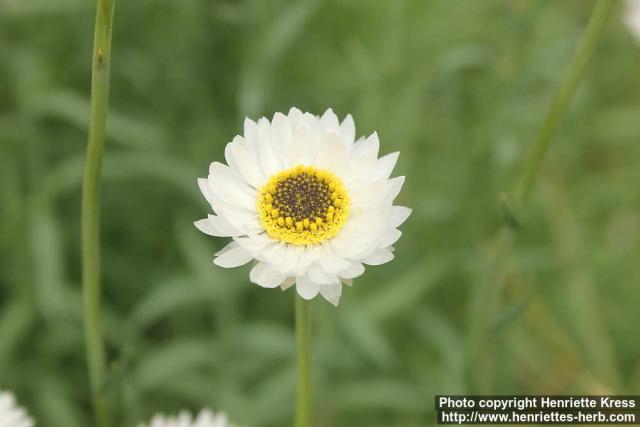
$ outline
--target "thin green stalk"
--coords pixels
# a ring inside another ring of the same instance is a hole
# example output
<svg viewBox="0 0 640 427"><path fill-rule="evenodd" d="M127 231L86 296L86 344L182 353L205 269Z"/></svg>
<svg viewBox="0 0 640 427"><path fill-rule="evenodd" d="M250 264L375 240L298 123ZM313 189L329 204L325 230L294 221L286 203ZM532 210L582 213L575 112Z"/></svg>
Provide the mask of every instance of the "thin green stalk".
<svg viewBox="0 0 640 427"><path fill-rule="evenodd" d="M82 266L86 352L92 398L97 426L106 427L110 425L106 398L103 388L106 365L102 332L101 309L99 221L100 201L100 184L102 160L104 149L109 87L109 77L114 0L97 0L92 67L91 98L91 108L83 185L81 214Z"/></svg>
<svg viewBox="0 0 640 427"><path fill-rule="evenodd" d="M518 212L526 204L534 182L544 160L552 138L565 115L570 104L581 81L588 63L603 33L607 20L618 0L598 0L595 5L581 42L570 64L566 75L555 95L545 119L526 161L517 187L515 201Z"/></svg>
<svg viewBox="0 0 640 427"><path fill-rule="evenodd" d="M311 427L312 398L311 397L311 374L310 351L310 303L296 294L295 297L295 321L298 377L297 404L295 427Z"/></svg>
<svg viewBox="0 0 640 427"><path fill-rule="evenodd" d="M581 41L568 67L568 72L558 88L541 128L523 167L515 192L513 212L508 212L510 221L507 227L501 228L493 241L491 258L474 289L469 310L469 345L468 355L474 392L491 393L491 381L493 369L492 356L493 343L489 341L495 313L500 310L499 279L505 270L506 262L516 238L513 225L518 223L518 218L522 213L534 184L535 180L548 151L551 140L565 115L582 78L587 65L604 31L606 22L618 0L597 0Z"/></svg>

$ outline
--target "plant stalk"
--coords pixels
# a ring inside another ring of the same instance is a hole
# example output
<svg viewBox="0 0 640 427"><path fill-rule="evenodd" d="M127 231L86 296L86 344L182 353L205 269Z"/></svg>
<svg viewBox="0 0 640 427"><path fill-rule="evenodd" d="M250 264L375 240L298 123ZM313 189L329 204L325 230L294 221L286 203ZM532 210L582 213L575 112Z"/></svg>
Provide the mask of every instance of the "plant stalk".
<svg viewBox="0 0 640 427"><path fill-rule="evenodd" d="M100 188L102 159L104 150L109 88L109 78L114 0L97 0L92 68L90 121L83 182L81 213L82 273L86 352L92 400L97 427L106 427L110 425L107 401L104 391L104 385L106 365L103 339L101 311L100 254Z"/></svg>
<svg viewBox="0 0 640 427"><path fill-rule="evenodd" d="M295 423L295 427L311 427L311 422L312 402L311 391L310 334L311 330L310 321L310 302L295 294L295 322L298 378L297 399L297 405Z"/></svg>
<svg viewBox="0 0 640 427"><path fill-rule="evenodd" d="M517 237L514 232L525 207L537 176L547 154L551 140L564 117L581 81L589 61L604 31L606 22L618 0L597 0L592 11L582 39L555 94L540 130L525 161L514 192L512 212L508 212L511 222L500 229L493 242L491 259L481 274L472 294L470 307L469 346L469 361L474 392L487 394L491 392L494 363L492 356L493 344L490 332L494 324L493 313L500 311L499 280L505 270L506 262Z"/></svg>
<svg viewBox="0 0 640 427"><path fill-rule="evenodd" d="M565 115L585 72L588 63L604 31L605 25L615 5L618 0L597 0L591 15L581 42L569 66L568 70L556 93L540 130L524 165L515 194L516 212L517 214L526 204L537 175L545 158L549 148L551 140Z"/></svg>

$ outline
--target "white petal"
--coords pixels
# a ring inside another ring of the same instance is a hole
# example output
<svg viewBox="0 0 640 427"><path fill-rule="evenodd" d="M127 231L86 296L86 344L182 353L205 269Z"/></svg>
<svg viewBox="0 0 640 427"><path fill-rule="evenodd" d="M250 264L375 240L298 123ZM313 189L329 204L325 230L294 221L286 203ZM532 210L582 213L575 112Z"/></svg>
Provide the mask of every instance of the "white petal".
<svg viewBox="0 0 640 427"><path fill-rule="evenodd" d="M320 292L323 297L334 305L337 306L339 302L341 296L342 290L342 284L340 282L333 284L329 285L325 285L320 288Z"/></svg>
<svg viewBox="0 0 640 427"><path fill-rule="evenodd" d="M299 127L294 131L290 154L292 165L309 165L315 157L315 149L312 138L311 138L309 129L305 127Z"/></svg>
<svg viewBox="0 0 640 427"><path fill-rule="evenodd" d="M175 416L165 416L161 414L153 416L149 424L139 424L138 427L231 427L232 424L224 413L215 413L208 409L203 409L198 415L192 416L190 412L185 410L181 411ZM5 427L9 427L3 424L0 417L0 426ZM27 427L27 425L20 425L14 427Z"/></svg>
<svg viewBox="0 0 640 427"><path fill-rule="evenodd" d="M218 236L212 226L208 218L198 220L194 222L194 224L198 230L199 230L204 233L213 236L224 237L226 236Z"/></svg>
<svg viewBox="0 0 640 427"><path fill-rule="evenodd" d="M19 406L13 393L6 391L0 390L0 427L33 427L33 421L29 416L25 409Z"/></svg>
<svg viewBox="0 0 640 427"><path fill-rule="evenodd" d="M364 253L368 252L372 247L375 249L376 239L369 237L368 239L358 235L352 235L340 234L332 239L330 242L331 247L333 251L337 256L348 259L357 259Z"/></svg>
<svg viewBox="0 0 640 427"><path fill-rule="evenodd" d="M274 288L280 286L286 279L288 277L272 268L269 268L263 272L260 276L258 284L264 287Z"/></svg>
<svg viewBox="0 0 640 427"><path fill-rule="evenodd" d="M271 133L271 123L265 118L261 118L258 123L258 151L259 163L266 176L271 176L282 169L281 163L278 154L276 141L273 140Z"/></svg>
<svg viewBox="0 0 640 427"><path fill-rule="evenodd" d="M391 181L379 181L377 182L373 182L361 187L350 194L352 206L354 208L361 208L367 210L373 209L378 205L383 203L389 195L392 189L389 183Z"/></svg>
<svg viewBox="0 0 640 427"><path fill-rule="evenodd" d="M314 162L314 165L320 168L332 171L341 177L346 171L346 149L339 135L334 133L327 133L321 141L318 149L318 153Z"/></svg>
<svg viewBox="0 0 640 427"><path fill-rule="evenodd" d="M220 210L221 206L228 206L233 209L240 209L240 208L230 205L224 202L214 193L209 184L209 180L205 178L198 178L198 185L201 192L205 197L205 198L212 208L216 213L220 214Z"/></svg>
<svg viewBox="0 0 640 427"><path fill-rule="evenodd" d="M257 123L252 120L248 118L245 118L244 123L244 138L249 146L250 145L253 149L257 148L259 142L258 139L258 130Z"/></svg>
<svg viewBox="0 0 640 427"><path fill-rule="evenodd" d="M386 202L391 203L398 195L405 181L405 176L400 176L392 179L388 181L390 185L390 188L386 197Z"/></svg>
<svg viewBox="0 0 640 427"><path fill-rule="evenodd" d="M390 229L385 232L381 237L380 243L379 245L384 248L393 245L401 237L402 233L400 230L393 228L395 229Z"/></svg>
<svg viewBox="0 0 640 427"><path fill-rule="evenodd" d="M209 204L215 209L213 205L213 194L209 185L208 180L209 179L203 178L198 178L197 180L198 186L201 192Z"/></svg>
<svg viewBox="0 0 640 427"><path fill-rule="evenodd" d="M271 132L272 134L272 141L278 144L277 153L282 167L286 169L294 166L291 160L291 148L293 136L293 132L292 132L288 117L280 113L275 113L272 122Z"/></svg>
<svg viewBox="0 0 640 427"><path fill-rule="evenodd" d="M271 265L276 267L281 270L284 271L285 266L282 261L285 255L285 244L278 242L268 246L262 250L257 255L261 261L264 261Z"/></svg>
<svg viewBox="0 0 640 427"><path fill-rule="evenodd" d="M376 216L374 212L369 215L360 215L358 219L355 218L351 219L344 225L342 230L333 238L329 242L331 249L336 256L345 259L358 259L370 251L379 247L378 243L382 230L384 230L382 219Z"/></svg>
<svg viewBox="0 0 640 427"><path fill-rule="evenodd" d="M325 272L317 265L313 264L308 270L307 274L311 280L319 284L324 285L328 285L337 282L338 280L336 276Z"/></svg>
<svg viewBox="0 0 640 427"><path fill-rule="evenodd" d="M391 226L395 228L403 224L410 215L412 211L412 209L402 206L392 206L391 209L390 222Z"/></svg>
<svg viewBox="0 0 640 427"><path fill-rule="evenodd" d="M338 257L332 252L329 244L325 243L320 246L323 252L321 256L317 258L317 262L323 270L327 273L331 274L335 274L346 269L350 267L349 261Z"/></svg>
<svg viewBox="0 0 640 427"><path fill-rule="evenodd" d="M286 280L286 276L267 265L266 263L260 262L253 267L250 273L250 281L262 287L269 288L274 288L279 286Z"/></svg>
<svg viewBox="0 0 640 427"><path fill-rule="evenodd" d="M303 115L302 111L295 107L293 107L288 111L288 116L292 132L293 131L295 131L299 126L302 121Z"/></svg>
<svg viewBox="0 0 640 427"><path fill-rule="evenodd" d="M238 237L234 240L242 247L246 249L246 250L255 254L256 253L264 250L268 245L277 243L277 241L270 237L265 233L242 237Z"/></svg>
<svg viewBox="0 0 640 427"><path fill-rule="evenodd" d="M349 159L345 166L345 172L341 176L344 180L344 184L351 193L356 194L360 188L370 183L372 179L377 159L374 157L363 155L358 156L352 155Z"/></svg>
<svg viewBox="0 0 640 427"><path fill-rule="evenodd" d="M313 298L318 294L320 289L320 285L314 282L306 275L304 276L300 276L296 278L296 289L298 294L304 299L309 300Z"/></svg>
<svg viewBox="0 0 640 427"><path fill-rule="evenodd" d="M339 277L342 279L352 279L358 277L364 273L365 269L364 265L361 263L356 261L352 261L349 268L344 270L339 273Z"/></svg>
<svg viewBox="0 0 640 427"><path fill-rule="evenodd" d="M261 188L267 180L262 170L259 166L257 158L248 150L248 146L242 142L242 137L236 137L234 141L228 144L225 149L225 157L229 166L233 168L248 184L257 189Z"/></svg>
<svg viewBox="0 0 640 427"><path fill-rule="evenodd" d="M376 132L375 132L364 140L365 141L357 142L354 146L354 151L353 155L357 157L362 156L369 157L374 159L378 157L379 147L379 140L378 136Z"/></svg>
<svg viewBox="0 0 640 427"><path fill-rule="evenodd" d="M296 246L301 249L299 249L295 273L296 271L296 276L300 276L304 275L306 271L310 268L311 264L316 263L323 254L322 246L314 245L310 246L302 246L304 247Z"/></svg>
<svg viewBox="0 0 640 427"><path fill-rule="evenodd" d="M241 247L235 242L232 242L216 254L217 255L214 259L214 264L224 268L231 268L240 266L245 264L252 260L253 258L252 254L245 249Z"/></svg>
<svg viewBox="0 0 640 427"><path fill-rule="evenodd" d="M281 262L282 271L290 276L294 276L297 275L298 269L300 262L301 257L304 252L305 248L301 246L293 245L286 245L284 249L284 253Z"/></svg>
<svg viewBox="0 0 640 427"><path fill-rule="evenodd" d="M338 118L335 114L331 108L328 108L325 112L320 119L325 129L338 133L340 129L340 126Z"/></svg>
<svg viewBox="0 0 640 427"><path fill-rule="evenodd" d="M268 264L267 264L263 262L258 262L250 271L249 277L251 282L257 284L258 284L258 280L263 271L267 268L268 268Z"/></svg>
<svg viewBox="0 0 640 427"><path fill-rule="evenodd" d="M353 118L349 113L343 121L340 126L340 133L348 148L351 149L354 143L355 139L355 126Z"/></svg>
<svg viewBox="0 0 640 427"><path fill-rule="evenodd" d="M218 216L224 218L229 223L233 225L236 229L241 230L245 234L255 234L263 230L259 220L257 211L253 211L228 204L224 202L214 194L210 192L209 197L210 197L209 201L212 208Z"/></svg>
<svg viewBox="0 0 640 427"><path fill-rule="evenodd" d="M208 218L202 219L194 222L194 225L202 232L209 235L219 237L228 237L239 236L245 233L236 228L223 218L218 216L208 215Z"/></svg>
<svg viewBox="0 0 640 427"><path fill-rule="evenodd" d="M379 237L389 226L388 212L380 208L378 209L360 210L351 214L341 231L336 236L341 238L343 233L348 238L363 238L368 241L372 241ZM336 253L340 258L342 256Z"/></svg>
<svg viewBox="0 0 640 427"><path fill-rule="evenodd" d="M370 265L380 265L388 262L392 260L394 256L393 252L387 248L386 248L376 250L373 254L362 260L363 263Z"/></svg>
<svg viewBox="0 0 640 427"><path fill-rule="evenodd" d="M317 259L318 255L319 247L315 246L300 246L278 243L269 246L255 256L266 262L285 274L289 276L301 276L305 275L307 270L311 264Z"/></svg>
<svg viewBox="0 0 640 427"><path fill-rule="evenodd" d="M256 210L257 193L255 189L243 182L239 176L228 166L218 162L213 162L209 169L210 173L208 178L209 186L213 195L230 205L240 207L252 211Z"/></svg>
<svg viewBox="0 0 640 427"><path fill-rule="evenodd" d="M372 180L376 181L382 179L388 179L390 176L396 164L399 157L399 152L394 152L382 157L377 160L375 167L375 172L373 175Z"/></svg>
<svg viewBox="0 0 640 427"><path fill-rule="evenodd" d="M263 231L263 229L257 216L258 215L253 215L255 216L250 216L238 218L238 222L241 225L234 225L240 228L244 235L254 235Z"/></svg>
<svg viewBox="0 0 640 427"><path fill-rule="evenodd" d="M236 231L232 232L227 230L227 232L237 236L239 230L240 234L254 234L262 230L256 211L252 211L234 206L228 204L224 202L212 192L207 179L199 178L198 183L201 191L209 203L213 210L221 219L224 218L226 222L232 225Z"/></svg>
<svg viewBox="0 0 640 427"><path fill-rule="evenodd" d="M296 281L295 277L287 277L283 283L280 286L283 291L289 288L295 284L296 282Z"/></svg>
<svg viewBox="0 0 640 427"><path fill-rule="evenodd" d="M216 256L220 256L233 249L237 247L238 247L237 243L232 241L226 245L221 249L217 251L214 255Z"/></svg>

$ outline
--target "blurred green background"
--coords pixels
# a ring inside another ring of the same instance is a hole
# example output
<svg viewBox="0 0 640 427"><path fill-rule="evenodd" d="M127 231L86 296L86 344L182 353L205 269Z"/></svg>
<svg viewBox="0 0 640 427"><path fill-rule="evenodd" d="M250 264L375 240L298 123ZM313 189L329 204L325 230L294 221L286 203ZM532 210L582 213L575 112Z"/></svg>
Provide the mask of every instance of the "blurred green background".
<svg viewBox="0 0 640 427"><path fill-rule="evenodd" d="M499 195L510 190L589 16L593 1L495 0L329 0L275 1L140 0L116 2L111 98L103 187L103 266L106 331L111 369L107 386L120 408L121 426L134 426L154 413L209 407L226 410L234 420L252 427L290 425L294 404L293 291L265 290L248 283L248 267L228 271L212 266L212 254L226 243L199 233L191 224L210 210L195 183L213 160L223 160L223 146L241 131L244 115L254 118L295 107L318 114L331 106L340 117L353 113L358 135L379 131L383 152L402 151L396 173L408 177L398 203L414 208L392 263L371 268L344 293L338 309L319 299L314 302L314 366L317 426L417 427L435 424L433 397L435 393L640 393L640 49L615 12L543 168L512 252L492 265L496 234L505 224ZM94 1L79 0L0 0L0 388L12 389L43 427L83 427L91 425L81 315L79 231L80 188L87 128Z"/></svg>

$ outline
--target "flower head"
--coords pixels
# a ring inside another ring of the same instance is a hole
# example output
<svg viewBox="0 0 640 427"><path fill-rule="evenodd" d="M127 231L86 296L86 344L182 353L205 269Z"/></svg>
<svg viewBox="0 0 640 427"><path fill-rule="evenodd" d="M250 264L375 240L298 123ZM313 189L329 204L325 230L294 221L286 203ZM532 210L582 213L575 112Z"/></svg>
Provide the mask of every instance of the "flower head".
<svg viewBox="0 0 640 427"><path fill-rule="evenodd" d="M34 424L32 420L28 415L25 410L18 406L13 395L8 392L4 392L0 390L0 427L33 427Z"/></svg>
<svg viewBox="0 0 640 427"><path fill-rule="evenodd" d="M393 245L401 235L397 227L405 221L411 212L409 208L392 205L404 182L404 177L389 178L399 156L397 152L378 158L379 141L376 133L356 141L354 122L350 115L341 123L330 108L320 117L292 108L287 115L276 113L271 121L262 117L257 123L246 118L243 136L237 136L225 147L226 164L215 162L210 165L208 178L198 179L200 189L216 214L195 222L197 229L212 236L230 237L234 240L215 255L214 264L229 268L256 261L250 273L250 281L264 287L285 289L295 284L298 294L305 299L311 299L320 294L334 305L338 304L343 284L351 285L352 279L364 273L364 265L380 265L393 259Z"/></svg>
<svg viewBox="0 0 640 427"><path fill-rule="evenodd" d="M228 420L226 415L221 413L216 414L207 409L203 409L195 418L187 411L183 411L175 417L167 417L160 414L153 417L149 424L140 424L139 427L235 427Z"/></svg>

